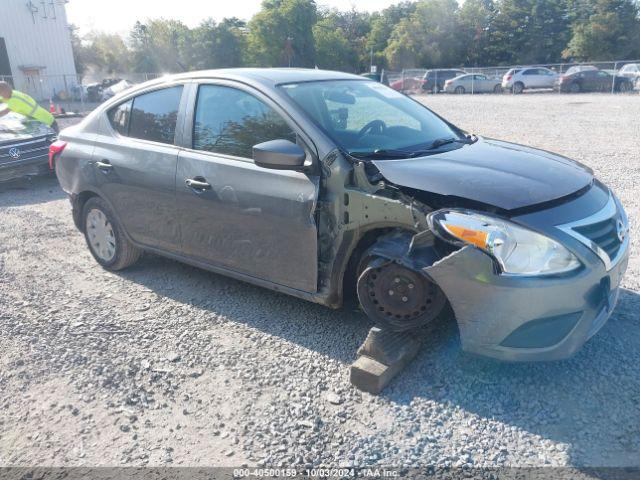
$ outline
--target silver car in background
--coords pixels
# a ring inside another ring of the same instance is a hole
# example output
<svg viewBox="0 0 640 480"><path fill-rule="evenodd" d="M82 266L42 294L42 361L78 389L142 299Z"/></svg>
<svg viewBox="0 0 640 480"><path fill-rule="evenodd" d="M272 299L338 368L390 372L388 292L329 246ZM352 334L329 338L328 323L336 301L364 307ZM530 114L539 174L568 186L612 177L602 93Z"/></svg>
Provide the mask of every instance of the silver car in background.
<svg viewBox="0 0 640 480"><path fill-rule="evenodd" d="M482 74L465 74L446 81L444 85L444 92L449 93L463 94L466 93L500 93L503 91L499 80L494 78L490 78Z"/></svg>

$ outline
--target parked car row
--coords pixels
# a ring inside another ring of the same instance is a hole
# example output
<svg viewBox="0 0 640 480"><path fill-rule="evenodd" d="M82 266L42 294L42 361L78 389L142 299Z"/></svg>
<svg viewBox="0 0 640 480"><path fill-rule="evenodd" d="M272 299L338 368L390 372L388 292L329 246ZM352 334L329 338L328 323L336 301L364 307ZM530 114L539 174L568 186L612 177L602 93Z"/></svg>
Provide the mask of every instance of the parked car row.
<svg viewBox="0 0 640 480"><path fill-rule="evenodd" d="M569 93L607 91L626 92L640 87L640 64L630 63L617 70L602 70L592 65L571 66L565 73L559 73L546 67L525 67L509 69L502 78L478 73L469 73L460 69L431 69L426 71L422 77L406 77L390 82L389 86L399 91L414 90L436 93L440 92L461 94L468 93L499 93L506 91L516 94L532 89L552 89Z"/></svg>

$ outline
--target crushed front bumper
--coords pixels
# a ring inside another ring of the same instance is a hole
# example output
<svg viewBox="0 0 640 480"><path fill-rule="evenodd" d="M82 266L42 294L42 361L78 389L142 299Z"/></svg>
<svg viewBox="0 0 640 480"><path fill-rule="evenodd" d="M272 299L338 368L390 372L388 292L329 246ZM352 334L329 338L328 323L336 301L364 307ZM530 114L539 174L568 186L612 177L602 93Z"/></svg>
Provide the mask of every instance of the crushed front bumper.
<svg viewBox="0 0 640 480"><path fill-rule="evenodd" d="M470 352L509 361L534 361L563 359L571 356L607 322L618 300L619 286L628 264L629 248L628 235L622 242L613 262L604 261L594 245L590 247L562 231L556 230L554 237L570 248L578 257L583 265L580 269L565 275L528 277L508 275L499 272L493 259L483 251L468 245L423 270L439 285L448 298L457 319L463 349ZM584 204L577 203L530 216L529 220L539 226L558 218ZM592 217L600 222L603 214L615 199L612 195L604 208L600 208ZM614 214L626 220L622 206Z"/></svg>
<svg viewBox="0 0 640 480"><path fill-rule="evenodd" d="M466 247L425 270L441 287L450 301L458 322L463 349L470 352L509 361L534 361L563 359L571 356L604 325L616 305L620 280L626 269L628 261L628 251L608 273L604 268L584 268L574 275L560 278L519 278L496 273L493 261L488 255L473 247Z"/></svg>

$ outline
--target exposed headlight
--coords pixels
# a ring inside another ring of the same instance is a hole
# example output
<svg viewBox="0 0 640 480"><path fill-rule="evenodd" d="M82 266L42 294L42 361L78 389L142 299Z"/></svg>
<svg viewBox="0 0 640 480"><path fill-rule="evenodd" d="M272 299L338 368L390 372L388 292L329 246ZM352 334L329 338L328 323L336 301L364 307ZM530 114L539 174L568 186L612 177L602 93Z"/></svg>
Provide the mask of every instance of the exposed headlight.
<svg viewBox="0 0 640 480"><path fill-rule="evenodd" d="M443 239L455 243L464 243L476 246L494 257L505 273L525 276L557 274L573 270L581 266L578 259L561 244L548 237L505 220L490 216L469 212L440 210L432 213L428 217L431 228Z"/></svg>

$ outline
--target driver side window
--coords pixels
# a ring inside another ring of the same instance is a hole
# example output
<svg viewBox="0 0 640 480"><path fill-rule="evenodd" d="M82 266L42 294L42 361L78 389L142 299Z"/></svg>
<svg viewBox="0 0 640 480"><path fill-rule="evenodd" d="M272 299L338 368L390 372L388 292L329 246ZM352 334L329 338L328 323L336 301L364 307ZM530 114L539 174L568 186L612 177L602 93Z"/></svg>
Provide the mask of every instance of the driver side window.
<svg viewBox="0 0 640 480"><path fill-rule="evenodd" d="M215 85L201 85L198 90L193 131L193 146L194 150L201 150L251 159L253 145L271 140L284 139L296 142L296 134L279 114L263 102L249 93L231 87Z"/></svg>

